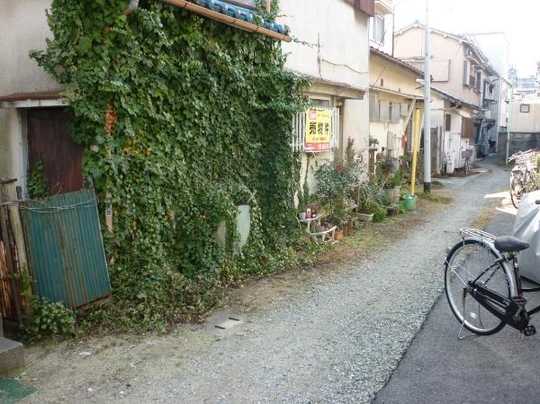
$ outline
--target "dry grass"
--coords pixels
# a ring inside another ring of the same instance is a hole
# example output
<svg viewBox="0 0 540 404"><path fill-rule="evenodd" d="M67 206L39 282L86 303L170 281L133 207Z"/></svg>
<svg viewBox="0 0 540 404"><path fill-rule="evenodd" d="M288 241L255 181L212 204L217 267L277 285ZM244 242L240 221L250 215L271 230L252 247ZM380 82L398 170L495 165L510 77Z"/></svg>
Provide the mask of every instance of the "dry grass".
<svg viewBox="0 0 540 404"><path fill-rule="evenodd" d="M417 194L418 198L439 204L448 205L452 203L453 202L453 198L449 196L445 193L438 191L434 191L431 193L421 193Z"/></svg>

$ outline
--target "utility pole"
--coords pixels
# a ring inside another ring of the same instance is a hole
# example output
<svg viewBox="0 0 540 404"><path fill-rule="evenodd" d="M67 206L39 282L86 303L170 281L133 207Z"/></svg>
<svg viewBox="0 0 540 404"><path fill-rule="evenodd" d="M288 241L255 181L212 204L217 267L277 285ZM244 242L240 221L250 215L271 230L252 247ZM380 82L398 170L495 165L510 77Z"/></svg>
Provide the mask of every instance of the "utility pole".
<svg viewBox="0 0 540 404"><path fill-rule="evenodd" d="M424 78L424 193L431 193L432 186L431 169L431 31L429 23L429 0L426 0L426 12L425 35L425 55Z"/></svg>

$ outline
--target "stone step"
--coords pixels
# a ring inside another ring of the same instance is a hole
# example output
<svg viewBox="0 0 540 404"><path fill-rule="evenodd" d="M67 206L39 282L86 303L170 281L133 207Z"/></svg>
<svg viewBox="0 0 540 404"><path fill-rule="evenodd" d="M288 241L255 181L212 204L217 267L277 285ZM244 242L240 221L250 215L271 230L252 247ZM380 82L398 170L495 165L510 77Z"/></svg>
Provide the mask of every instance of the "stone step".
<svg viewBox="0 0 540 404"><path fill-rule="evenodd" d="M4 337L0 337L0 375L5 374L16 369L24 367L24 349L22 344L18 342L10 340Z"/></svg>

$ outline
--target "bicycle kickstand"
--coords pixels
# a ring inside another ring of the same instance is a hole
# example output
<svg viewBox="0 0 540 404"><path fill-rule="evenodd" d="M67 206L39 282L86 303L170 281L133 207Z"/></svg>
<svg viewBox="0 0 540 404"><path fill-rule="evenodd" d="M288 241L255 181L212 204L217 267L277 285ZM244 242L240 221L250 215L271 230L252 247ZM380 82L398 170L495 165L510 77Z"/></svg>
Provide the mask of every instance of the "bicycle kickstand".
<svg viewBox="0 0 540 404"><path fill-rule="evenodd" d="M463 291L462 301L462 305L463 311L462 309L463 316L463 320L460 327L457 335L457 339L460 341L464 340L466 337L466 335L464 335L465 325L465 308L466 294L467 292L465 288Z"/></svg>

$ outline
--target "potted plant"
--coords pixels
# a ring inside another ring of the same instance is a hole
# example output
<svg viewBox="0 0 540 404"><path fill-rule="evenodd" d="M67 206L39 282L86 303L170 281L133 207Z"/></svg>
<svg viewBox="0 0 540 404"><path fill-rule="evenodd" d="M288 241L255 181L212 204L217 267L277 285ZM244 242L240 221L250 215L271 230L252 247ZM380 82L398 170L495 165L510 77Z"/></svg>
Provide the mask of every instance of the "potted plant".
<svg viewBox="0 0 540 404"><path fill-rule="evenodd" d="M391 204L398 204L400 200L401 195L402 175L401 170L397 170L389 179L387 183L387 194Z"/></svg>

